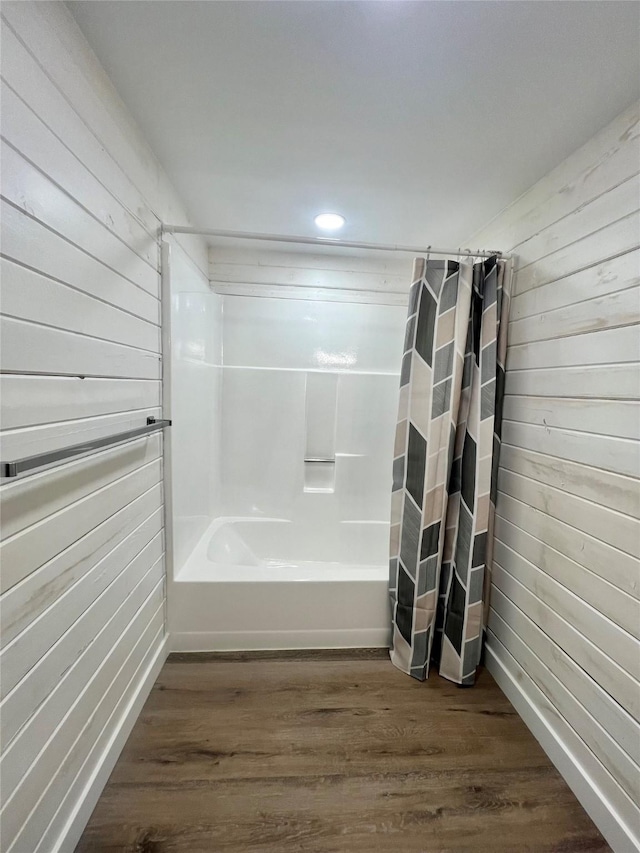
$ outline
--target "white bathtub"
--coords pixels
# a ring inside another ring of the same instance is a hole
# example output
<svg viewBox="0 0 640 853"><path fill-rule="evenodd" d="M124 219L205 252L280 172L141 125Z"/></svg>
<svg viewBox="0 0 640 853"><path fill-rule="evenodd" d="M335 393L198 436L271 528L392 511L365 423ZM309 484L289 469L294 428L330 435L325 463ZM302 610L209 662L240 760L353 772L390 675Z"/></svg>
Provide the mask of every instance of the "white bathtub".
<svg viewBox="0 0 640 853"><path fill-rule="evenodd" d="M328 524L299 523L283 518L217 518L209 527L169 588L172 649L179 651L199 651L294 648L383 647L389 644L389 618L387 584L387 561L389 529L388 522L349 520Z"/></svg>

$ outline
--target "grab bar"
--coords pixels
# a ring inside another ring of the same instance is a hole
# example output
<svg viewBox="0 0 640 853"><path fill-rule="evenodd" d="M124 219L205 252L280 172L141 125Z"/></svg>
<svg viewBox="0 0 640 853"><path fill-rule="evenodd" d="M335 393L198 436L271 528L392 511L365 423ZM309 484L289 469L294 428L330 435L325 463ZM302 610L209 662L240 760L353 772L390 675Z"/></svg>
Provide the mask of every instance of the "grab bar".
<svg viewBox="0 0 640 853"><path fill-rule="evenodd" d="M45 465L62 461L81 454L97 450L155 432L165 427L171 426L171 420L148 417L146 426L139 427L110 436L96 439L56 450L33 455L9 462L0 462L0 477L15 477L22 473Z"/></svg>
<svg viewBox="0 0 640 853"><path fill-rule="evenodd" d="M304 460L305 463L320 463L335 464L335 457L305 457Z"/></svg>

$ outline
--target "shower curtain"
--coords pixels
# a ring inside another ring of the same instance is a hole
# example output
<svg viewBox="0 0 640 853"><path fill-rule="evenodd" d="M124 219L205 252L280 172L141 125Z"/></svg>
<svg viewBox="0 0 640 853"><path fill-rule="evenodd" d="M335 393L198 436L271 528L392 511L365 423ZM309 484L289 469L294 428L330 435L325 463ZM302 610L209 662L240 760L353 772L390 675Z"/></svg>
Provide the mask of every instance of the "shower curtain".
<svg viewBox="0 0 640 853"><path fill-rule="evenodd" d="M399 669L422 681L428 676L430 662L437 666L441 675L461 685L473 685L480 656L488 606L493 526L500 439L509 294L504 261L493 257L474 264L416 258L410 296L400 382L399 410L394 453L390 556L390 593L392 608L391 660Z"/></svg>

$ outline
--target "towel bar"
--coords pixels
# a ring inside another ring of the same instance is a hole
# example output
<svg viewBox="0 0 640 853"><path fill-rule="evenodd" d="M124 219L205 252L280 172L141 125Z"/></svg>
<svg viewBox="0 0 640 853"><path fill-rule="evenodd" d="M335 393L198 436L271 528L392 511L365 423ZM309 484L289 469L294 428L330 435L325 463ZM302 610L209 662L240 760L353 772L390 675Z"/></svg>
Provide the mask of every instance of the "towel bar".
<svg viewBox="0 0 640 853"><path fill-rule="evenodd" d="M0 476L10 478L45 465L60 462L81 454L97 450L155 432L171 425L171 420L148 417L146 426L136 428L109 436L88 441L60 449L37 454L9 462L0 462Z"/></svg>

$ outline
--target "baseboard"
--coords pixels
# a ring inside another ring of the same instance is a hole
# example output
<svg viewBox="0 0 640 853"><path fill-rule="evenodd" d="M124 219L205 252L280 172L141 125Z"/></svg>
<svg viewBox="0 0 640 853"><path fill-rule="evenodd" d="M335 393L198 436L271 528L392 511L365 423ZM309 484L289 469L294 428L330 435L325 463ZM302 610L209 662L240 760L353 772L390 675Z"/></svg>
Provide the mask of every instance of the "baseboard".
<svg viewBox="0 0 640 853"><path fill-rule="evenodd" d="M570 751L563 737L562 728L569 725L563 719L542 713L542 698L535 695L540 691L528 677L524 678L515 660L503 659L488 641L485 650L486 667L565 780L578 800L605 838L615 853L634 853L640 850L640 844L632 829L625 824L616 810L615 805L605 798L598 787L582 766L577 756Z"/></svg>
<svg viewBox="0 0 640 853"><path fill-rule="evenodd" d="M312 649L369 648L387 648L389 644L389 628L383 628L278 631L198 632L171 632L171 652L251 651L264 650Z"/></svg>
<svg viewBox="0 0 640 853"><path fill-rule="evenodd" d="M109 777L167 657L169 652L169 637L165 636L161 644L146 670L135 693L127 704L119 724L113 733L73 812L53 848L53 853L60 853L74 850Z"/></svg>

